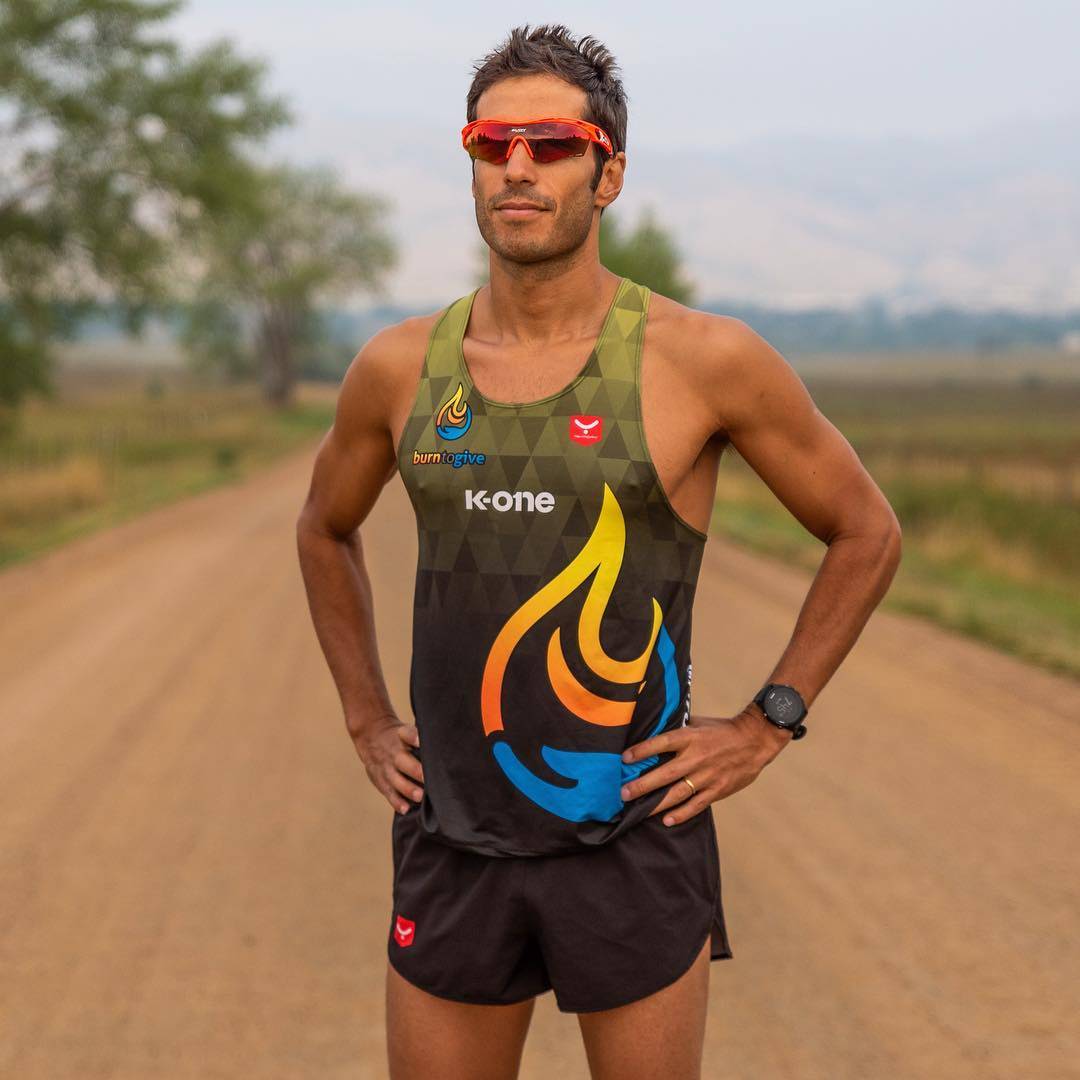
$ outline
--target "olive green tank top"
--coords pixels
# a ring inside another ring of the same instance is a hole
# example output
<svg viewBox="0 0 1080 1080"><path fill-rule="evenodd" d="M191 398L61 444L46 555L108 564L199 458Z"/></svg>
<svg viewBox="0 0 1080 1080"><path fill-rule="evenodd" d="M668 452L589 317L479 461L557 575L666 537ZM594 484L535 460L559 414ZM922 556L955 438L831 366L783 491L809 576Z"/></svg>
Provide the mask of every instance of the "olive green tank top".
<svg viewBox="0 0 1080 1080"><path fill-rule="evenodd" d="M409 699L419 734L425 791L416 812L425 831L454 846L495 855L536 855L579 850L606 843L646 817L666 791L666 785L626 803L619 797L622 784L673 755L667 753L627 765L620 758L624 747L686 722L690 709L692 604L706 535L680 517L664 493L645 441L641 407L642 345L651 291L623 277L597 340L581 371L561 390L533 402L500 402L484 397L472 383L461 345L477 290L448 305L432 330L416 396L397 451L399 469L416 514L418 539Z"/></svg>

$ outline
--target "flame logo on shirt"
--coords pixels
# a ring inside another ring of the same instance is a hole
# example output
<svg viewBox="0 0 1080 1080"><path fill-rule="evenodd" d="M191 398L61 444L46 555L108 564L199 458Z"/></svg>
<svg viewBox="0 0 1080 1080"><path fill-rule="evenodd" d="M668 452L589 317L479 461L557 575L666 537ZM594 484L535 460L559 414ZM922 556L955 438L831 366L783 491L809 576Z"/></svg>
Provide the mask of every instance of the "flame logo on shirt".
<svg viewBox="0 0 1080 1080"><path fill-rule="evenodd" d="M472 421L472 409L464 399L464 386L459 382L456 391L440 408L436 418L436 433L441 437L448 440L454 440L463 436L470 428Z"/></svg>
<svg viewBox="0 0 1080 1080"><path fill-rule="evenodd" d="M655 649L664 666L665 704L660 720L650 735L659 732L677 707L680 691L672 641L663 623L663 611L655 598L651 599L652 626L640 654L625 661L608 656L600 641L600 627L623 562L626 534L623 512L606 482L599 517L585 545L569 565L525 602L503 625L488 654L481 685L481 710L485 734L497 736L492 745L497 762L516 787L543 808L570 820L609 820L622 810L621 785L658 761L656 754L627 766L617 753L560 750L542 745L541 756L556 773L578 781L572 788L553 784L538 777L521 762L505 738L497 737L505 731L502 704L504 678L513 650L538 620L592 576L592 580L578 620L577 643L583 660L596 675L614 685L636 685L639 695L650 658ZM546 671L555 696L570 712L584 722L603 727L625 726L630 723L637 701L612 699L588 690L570 670L563 651L561 629L556 627L547 642Z"/></svg>

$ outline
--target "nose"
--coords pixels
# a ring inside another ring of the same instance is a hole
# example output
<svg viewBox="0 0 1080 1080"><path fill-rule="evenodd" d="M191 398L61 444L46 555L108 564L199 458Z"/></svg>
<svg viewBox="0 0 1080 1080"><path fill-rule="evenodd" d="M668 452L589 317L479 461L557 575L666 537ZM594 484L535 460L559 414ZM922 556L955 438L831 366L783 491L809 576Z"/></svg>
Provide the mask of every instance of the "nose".
<svg viewBox="0 0 1080 1080"><path fill-rule="evenodd" d="M505 164L505 176L507 180L512 182L517 179L530 178L534 172L533 154L528 142L523 135L517 135L512 139Z"/></svg>
<svg viewBox="0 0 1080 1080"><path fill-rule="evenodd" d="M507 156L508 160L512 157L515 151L516 147L519 143L524 147L529 157L532 158L533 154L530 144L524 135L518 134L511 141Z"/></svg>

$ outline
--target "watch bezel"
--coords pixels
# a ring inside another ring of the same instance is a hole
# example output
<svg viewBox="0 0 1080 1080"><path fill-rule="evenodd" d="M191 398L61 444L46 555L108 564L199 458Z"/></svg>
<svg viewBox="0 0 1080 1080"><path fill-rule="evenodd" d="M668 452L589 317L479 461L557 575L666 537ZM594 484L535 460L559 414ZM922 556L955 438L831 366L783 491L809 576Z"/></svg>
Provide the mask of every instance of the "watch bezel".
<svg viewBox="0 0 1080 1080"><path fill-rule="evenodd" d="M770 682L764 685L753 700L759 707L769 722L786 730L795 731L809 712L803 698L796 689L788 684ZM797 716L788 720L772 715L769 711L767 704L770 694L775 688L790 691L794 696L801 710Z"/></svg>

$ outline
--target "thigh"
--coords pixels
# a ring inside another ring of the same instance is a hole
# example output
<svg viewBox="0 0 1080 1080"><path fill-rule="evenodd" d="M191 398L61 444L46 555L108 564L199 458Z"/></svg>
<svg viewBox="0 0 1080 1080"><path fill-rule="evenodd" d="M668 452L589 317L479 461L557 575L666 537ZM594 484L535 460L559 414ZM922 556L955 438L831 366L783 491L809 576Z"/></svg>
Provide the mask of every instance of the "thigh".
<svg viewBox="0 0 1080 1080"><path fill-rule="evenodd" d="M592 1080L650 1080L659 1076L667 1080L700 1080L707 1009L710 955L710 943L707 939L689 970L673 983L646 997L613 1009L577 1014L589 1064Z"/></svg>
<svg viewBox="0 0 1080 1080"><path fill-rule="evenodd" d="M430 994L409 982L388 963L386 987L387 1048L390 1080L513 1080L517 1077L524 1044L535 1003L535 997L511 1005L480 1005L463 1003Z"/></svg>

